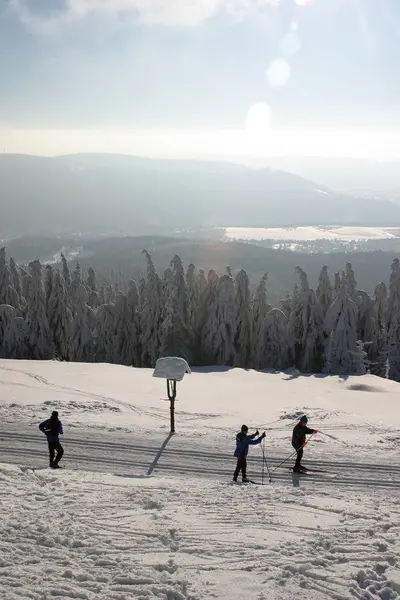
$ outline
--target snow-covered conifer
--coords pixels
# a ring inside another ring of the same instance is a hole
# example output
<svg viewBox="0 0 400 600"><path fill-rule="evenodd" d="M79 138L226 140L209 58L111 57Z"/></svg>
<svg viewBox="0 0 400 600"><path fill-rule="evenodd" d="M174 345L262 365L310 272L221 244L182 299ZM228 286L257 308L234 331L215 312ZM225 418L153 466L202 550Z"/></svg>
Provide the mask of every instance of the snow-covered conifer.
<svg viewBox="0 0 400 600"><path fill-rule="evenodd" d="M320 371L323 365L323 315L321 306L317 299L315 292L310 288L307 276L304 270L297 266L296 270L300 279L300 284L299 291L293 296L292 307L289 319L288 328L289 341L293 354L296 366L303 372L316 372Z"/></svg>
<svg viewBox="0 0 400 600"><path fill-rule="evenodd" d="M386 342L388 355L390 363L391 379L400 380L400 361L399 357L400 353L400 262L397 258L392 261L390 279L388 305L387 310L387 338Z"/></svg>
<svg viewBox="0 0 400 600"><path fill-rule="evenodd" d="M22 295L22 290L21 277L20 272L14 260L11 256L9 262L11 281L11 285L15 290L17 294L21 305L23 300Z"/></svg>
<svg viewBox="0 0 400 600"><path fill-rule="evenodd" d="M5 358L9 358L4 351L4 345L3 340L5 331L10 323L17 315L17 311L13 306L5 304L1 304L0 307L0 356Z"/></svg>
<svg viewBox="0 0 400 600"><path fill-rule="evenodd" d="M61 253L62 271L62 275L65 285L67 289L71 286L71 277L69 267L66 259L63 253Z"/></svg>
<svg viewBox="0 0 400 600"><path fill-rule="evenodd" d="M119 292L117 295L115 307L116 316L115 325L115 337L114 348L115 362L129 366L140 367L140 329L139 296L137 287L135 282L132 279L129 283L129 289L126 295Z"/></svg>
<svg viewBox="0 0 400 600"><path fill-rule="evenodd" d="M22 292L23 296L25 299L25 307L26 311L27 309L26 303L28 299L30 294L31 278L30 274L23 268L21 268L21 278Z"/></svg>
<svg viewBox="0 0 400 600"><path fill-rule="evenodd" d="M332 302L333 298L333 291L332 287L328 273L328 266L323 266L319 276L318 285L316 292L317 298L322 308L324 318L329 307Z"/></svg>
<svg viewBox="0 0 400 600"><path fill-rule="evenodd" d="M192 339L188 326L189 302L183 267L180 257L177 254L171 262L171 268L165 271L163 282L163 315L161 329L161 340L160 350L161 356L179 356L191 363L192 359L191 349Z"/></svg>
<svg viewBox="0 0 400 600"><path fill-rule="evenodd" d="M88 269L88 275L86 279L86 286L88 294L88 302L89 306L95 309L100 305L106 303L101 301L97 284L95 271L91 265Z"/></svg>
<svg viewBox="0 0 400 600"><path fill-rule="evenodd" d="M161 280L154 267L150 254L146 250L143 253L145 257L147 270L146 275L146 279L142 294L141 315L142 313L140 338L142 355L141 362L142 366L153 367L160 355L160 342L162 314Z"/></svg>
<svg viewBox="0 0 400 600"><path fill-rule="evenodd" d="M51 293L49 298L47 311L49 320L49 324L52 332L56 350L57 357L63 360L69 360L69 345L72 321L72 316L67 299L67 292L63 278L59 270L57 270L54 277Z"/></svg>
<svg viewBox="0 0 400 600"><path fill-rule="evenodd" d="M354 271L352 268L352 264L348 262L346 265L346 269L343 277L344 283L346 287L346 292L353 301L356 301L356 297L357 283L355 277Z"/></svg>
<svg viewBox="0 0 400 600"><path fill-rule="evenodd" d="M46 265L46 270L45 274L44 285L46 301L46 307L48 307L49 300L51 295L54 283L54 274L53 267L50 265Z"/></svg>
<svg viewBox="0 0 400 600"><path fill-rule="evenodd" d="M344 278L344 274L339 272L335 272L334 279L334 284L333 295L334 299L339 293L342 287L342 282Z"/></svg>
<svg viewBox="0 0 400 600"><path fill-rule="evenodd" d="M8 304L15 307L19 313L21 309L20 302L20 298L16 290L12 285L12 278L9 266L8 266L6 258L6 250L4 247L0 249L0 304Z"/></svg>
<svg viewBox="0 0 400 600"><path fill-rule="evenodd" d="M288 320L284 312L275 308L268 312L262 323L260 333L258 344L258 362L257 367L263 369L267 368L279 370L284 370L289 366L290 356L288 334Z"/></svg>
<svg viewBox="0 0 400 600"><path fill-rule="evenodd" d="M357 305L351 299L346 292L347 287L343 284L337 296L329 308L325 320L325 330L329 337L333 332L333 338L335 342L335 346L331 351L332 356L330 360L331 364L332 373L343 375L353 374L356 369L354 357L357 350ZM327 359L324 360L326 365Z"/></svg>
<svg viewBox="0 0 400 600"><path fill-rule="evenodd" d="M51 359L55 357L55 348L52 333L49 324L46 312L46 300L42 277L42 268L39 260L35 260L29 264L31 279L30 291L27 306L27 315L26 319L29 329L29 333L28 344L31 350L32 359L42 360Z"/></svg>
<svg viewBox="0 0 400 600"><path fill-rule="evenodd" d="M251 318L251 297L249 277L244 269L240 270L235 279L235 294L234 298L235 312L235 331L234 344L235 350L234 367L250 368L253 351L253 324Z"/></svg>
<svg viewBox="0 0 400 600"><path fill-rule="evenodd" d="M379 331L377 325L375 309L373 301L365 291L357 290L357 297L358 314L357 333L358 339L364 343L368 343L365 347L367 351L369 361L377 359L378 347Z"/></svg>
<svg viewBox="0 0 400 600"><path fill-rule="evenodd" d="M115 329L116 313L114 304L105 304L98 307L95 313L96 321L93 333L94 346L95 350L95 362L114 363L115 334Z"/></svg>
<svg viewBox="0 0 400 600"><path fill-rule="evenodd" d="M4 332L2 350L3 348L3 355L9 359L30 359L30 350L28 344L29 332L29 328L25 320L21 317L14 317L8 324Z"/></svg>
<svg viewBox="0 0 400 600"><path fill-rule="evenodd" d="M261 326L268 312L272 310L272 306L268 303L267 298L267 290L266 286L268 275L266 272L261 279L256 291L253 302L253 333L254 347L256 348L258 344L259 339L261 330ZM254 357L256 353L253 353Z"/></svg>
<svg viewBox="0 0 400 600"><path fill-rule="evenodd" d="M204 339L203 337L204 356L209 360L208 364L223 365L233 366L235 358L235 352L234 341L236 332L235 327L234 281L232 277L228 275L224 275L218 279L215 298L209 309L203 331Z"/></svg>
<svg viewBox="0 0 400 600"><path fill-rule="evenodd" d="M87 293L84 285L80 285L75 292L75 312L72 323L70 332L69 351L70 360L77 362L91 362L93 357L93 338L90 326L90 313L93 312L87 303Z"/></svg>

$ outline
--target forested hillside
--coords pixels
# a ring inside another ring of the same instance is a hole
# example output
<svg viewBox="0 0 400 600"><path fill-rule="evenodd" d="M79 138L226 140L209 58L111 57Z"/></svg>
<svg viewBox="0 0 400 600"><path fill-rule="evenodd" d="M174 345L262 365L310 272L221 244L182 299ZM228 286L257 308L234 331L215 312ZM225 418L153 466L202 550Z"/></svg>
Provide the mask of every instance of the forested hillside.
<svg viewBox="0 0 400 600"><path fill-rule="evenodd" d="M113 286L99 285L93 267L84 278L79 262L72 273L64 256L59 267L42 266L38 259L30 263L28 269L20 268L11 257L8 261L4 247L0 253L0 345L2 357L13 358L108 362L150 368L160 356L177 355L185 357L191 365L221 365L261 369L283 369L294 366L303 372L322 372L332 374L362 374L369 368L375 373L396 379L400 378L400 261L396 259L392 261L389 288L379 281L372 296L358 288L352 265L347 263L344 271L335 273L332 280L325 265L321 268L316 290L310 287L306 272L300 266L296 269L298 280L292 292L282 299L279 307L272 308L267 293L268 275L264 275L252 294L248 275L244 269L234 274L229 267L223 272L198 270L191 263L185 271L180 257L176 254L163 274L157 273L150 253L143 251L145 274L139 281L125 280Z"/></svg>

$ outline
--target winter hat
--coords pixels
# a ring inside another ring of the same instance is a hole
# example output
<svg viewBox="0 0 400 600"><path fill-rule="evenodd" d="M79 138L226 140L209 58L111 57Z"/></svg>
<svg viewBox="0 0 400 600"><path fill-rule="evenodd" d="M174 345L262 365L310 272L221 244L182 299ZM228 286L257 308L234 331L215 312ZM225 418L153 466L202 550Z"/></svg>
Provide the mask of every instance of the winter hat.
<svg viewBox="0 0 400 600"><path fill-rule="evenodd" d="M308 421L308 419L306 415L303 415L300 420L301 423L307 423Z"/></svg>
<svg viewBox="0 0 400 600"><path fill-rule="evenodd" d="M58 418L58 413L57 411L53 411L51 416L55 418Z"/></svg>
<svg viewBox="0 0 400 600"><path fill-rule="evenodd" d="M242 425L241 430L243 432L247 432L248 430L248 429L247 425Z"/></svg>

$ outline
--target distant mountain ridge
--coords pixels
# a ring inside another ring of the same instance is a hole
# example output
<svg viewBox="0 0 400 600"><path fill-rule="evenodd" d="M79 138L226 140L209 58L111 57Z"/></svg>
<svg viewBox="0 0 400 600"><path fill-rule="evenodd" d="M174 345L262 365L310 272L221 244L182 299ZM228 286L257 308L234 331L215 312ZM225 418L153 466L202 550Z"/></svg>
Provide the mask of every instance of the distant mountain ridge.
<svg viewBox="0 0 400 600"><path fill-rule="evenodd" d="M267 227L313 225L372 225L379 226L400 225L400 207L388 201L382 201L338 193L299 176L283 171L268 169L255 170L245 166L222 162L187 160L156 160L125 155L85 154L48 158L34 156L2 154L0 158L0 235L4 238L21 235L70 233L97 234L145 234L160 233L169 234L176 229L223 226Z"/></svg>

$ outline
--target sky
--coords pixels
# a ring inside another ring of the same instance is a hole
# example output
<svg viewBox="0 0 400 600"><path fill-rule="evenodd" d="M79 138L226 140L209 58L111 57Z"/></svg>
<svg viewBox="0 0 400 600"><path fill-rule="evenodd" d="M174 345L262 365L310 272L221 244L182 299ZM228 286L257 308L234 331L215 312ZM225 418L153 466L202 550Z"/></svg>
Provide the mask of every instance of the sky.
<svg viewBox="0 0 400 600"><path fill-rule="evenodd" d="M125 152L151 155L224 156L312 155L400 158L400 78L397 71L400 58L400 1L394 0L0 0L0 143L3 151L53 155L79 151Z"/></svg>

